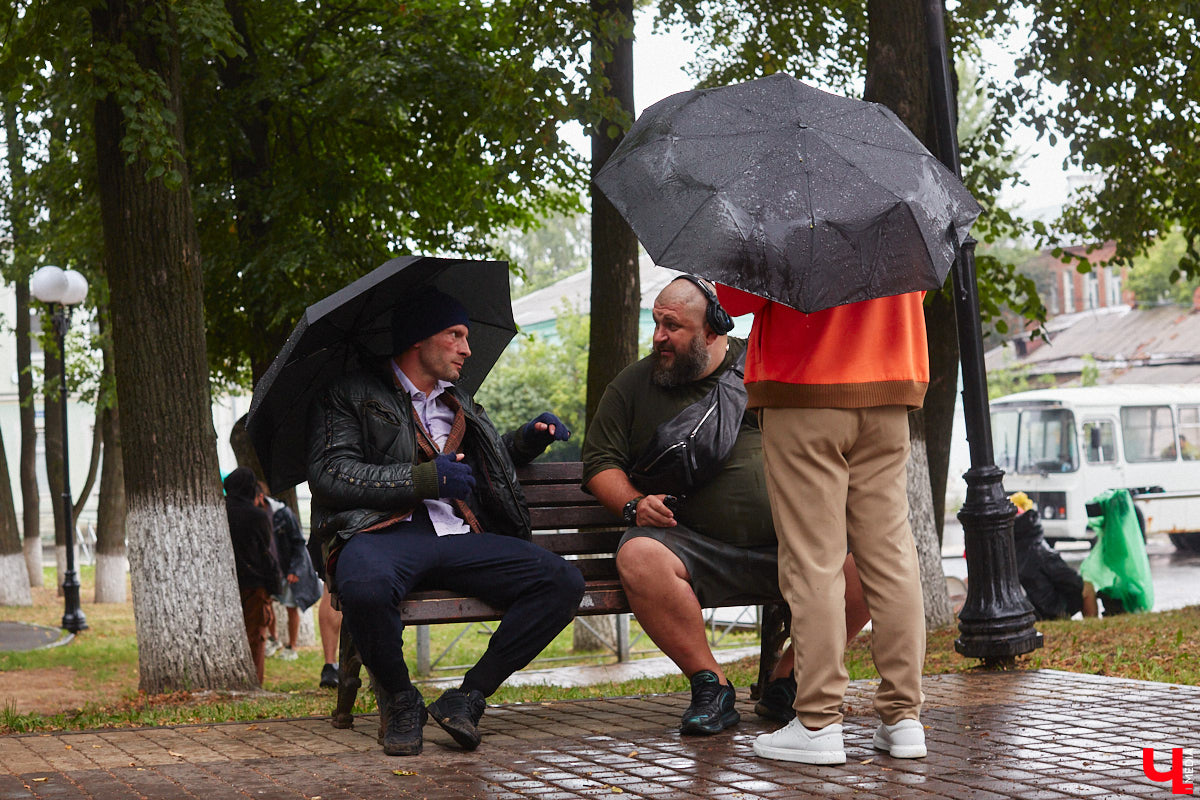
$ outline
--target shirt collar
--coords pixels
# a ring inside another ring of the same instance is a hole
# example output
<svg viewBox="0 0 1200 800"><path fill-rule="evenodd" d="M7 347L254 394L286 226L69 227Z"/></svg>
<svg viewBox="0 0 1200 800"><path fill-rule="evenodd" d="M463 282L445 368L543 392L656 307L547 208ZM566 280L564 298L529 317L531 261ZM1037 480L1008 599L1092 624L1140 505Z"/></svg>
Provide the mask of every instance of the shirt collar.
<svg viewBox="0 0 1200 800"><path fill-rule="evenodd" d="M416 387L394 360L390 362L394 374L398 382L410 396L428 401L433 401L454 384L449 381L439 380L432 391L427 395Z"/></svg>

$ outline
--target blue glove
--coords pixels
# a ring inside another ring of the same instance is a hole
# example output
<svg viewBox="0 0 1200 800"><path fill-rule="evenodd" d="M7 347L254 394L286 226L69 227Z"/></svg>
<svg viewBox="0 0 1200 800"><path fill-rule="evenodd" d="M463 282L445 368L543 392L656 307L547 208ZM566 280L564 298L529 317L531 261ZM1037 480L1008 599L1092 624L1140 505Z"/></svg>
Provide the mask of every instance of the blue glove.
<svg viewBox="0 0 1200 800"><path fill-rule="evenodd" d="M454 454L443 454L437 456L434 460L437 478L438 497L446 499L454 499L465 500L475 488L475 480L471 467L466 463L457 461Z"/></svg>
<svg viewBox="0 0 1200 800"><path fill-rule="evenodd" d="M570 438L571 432L567 427L557 416L550 412L544 412L537 417L520 428L519 432L522 442L530 449L543 450L555 441L565 441ZM552 435L548 430L539 430L535 427L537 423L543 423L556 429Z"/></svg>

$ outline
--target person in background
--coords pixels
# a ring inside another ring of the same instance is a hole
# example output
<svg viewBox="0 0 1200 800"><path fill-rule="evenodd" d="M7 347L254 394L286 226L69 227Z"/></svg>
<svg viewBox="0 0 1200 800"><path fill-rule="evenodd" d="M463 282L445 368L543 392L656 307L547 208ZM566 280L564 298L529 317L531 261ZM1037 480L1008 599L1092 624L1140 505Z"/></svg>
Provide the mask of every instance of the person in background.
<svg viewBox="0 0 1200 800"><path fill-rule="evenodd" d="M224 480L226 510L234 554L236 573L249 645L259 685L264 679L266 642L274 620L272 595L278 593L280 586L280 570L272 548L272 528L270 515L261 505L261 494L254 472L247 467L239 467L231 472Z"/></svg>
<svg viewBox="0 0 1200 800"><path fill-rule="evenodd" d="M267 657L273 655L283 660L296 660L295 646L299 632L301 614L320 599L322 589L320 580L313 568L299 521L293 511L283 502L269 495L269 489L260 480L259 485L261 503L271 515L275 550L281 569L281 591L273 598L286 608L288 638L285 646L280 646L277 636L277 617L273 624L267 646Z"/></svg>
<svg viewBox="0 0 1200 800"><path fill-rule="evenodd" d="M339 684L339 646L342 621L342 611L333 607L332 598L327 584L323 582L323 590L318 609L318 623L325 662L320 675L319 687L336 688Z"/></svg>

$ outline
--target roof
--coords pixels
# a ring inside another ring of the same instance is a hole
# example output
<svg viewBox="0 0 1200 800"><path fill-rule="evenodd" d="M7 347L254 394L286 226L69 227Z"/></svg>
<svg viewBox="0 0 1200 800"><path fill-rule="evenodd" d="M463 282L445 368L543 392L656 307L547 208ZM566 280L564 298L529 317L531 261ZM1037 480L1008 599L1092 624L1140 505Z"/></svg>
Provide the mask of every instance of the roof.
<svg viewBox="0 0 1200 800"><path fill-rule="evenodd" d="M1031 347L1027 354L1018 357L1011 343L988 352L986 364L988 370L1027 365L1030 373L1069 376L1077 375L1089 362L1084 358L1089 355L1101 372L1101 380L1108 383L1200 383L1200 312L1174 305L1145 308L1117 306L1055 317L1046 325L1050 343Z"/></svg>
<svg viewBox="0 0 1200 800"><path fill-rule="evenodd" d="M557 309L566 301L572 307L584 313L590 312L591 269L588 268L544 288L514 300L512 304L515 322L522 328L557 318ZM647 258L643 258L640 263L639 275L641 292L641 308L650 309L659 292L672 280L681 273L675 270L656 266Z"/></svg>

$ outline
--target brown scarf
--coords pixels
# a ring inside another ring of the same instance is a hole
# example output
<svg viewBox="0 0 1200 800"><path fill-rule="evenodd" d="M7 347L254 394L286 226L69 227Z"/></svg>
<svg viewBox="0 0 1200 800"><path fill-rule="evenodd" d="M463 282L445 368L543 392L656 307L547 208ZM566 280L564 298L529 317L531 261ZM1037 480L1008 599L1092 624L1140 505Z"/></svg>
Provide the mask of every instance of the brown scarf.
<svg viewBox="0 0 1200 800"><path fill-rule="evenodd" d="M465 415L459 401L447 390L441 396L446 405L454 411L455 415L449 435L440 452L437 450L432 437L426 429L414 405L413 407L413 418L419 430L418 444L427 460L431 460L440 454L456 454L466 432ZM463 499L449 500L474 534L482 532L482 527L475 515Z"/></svg>

